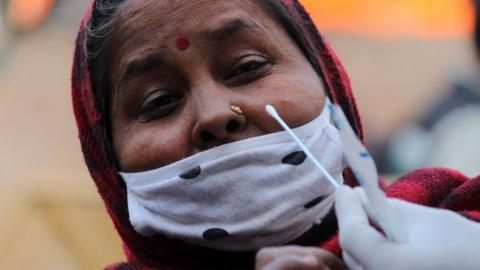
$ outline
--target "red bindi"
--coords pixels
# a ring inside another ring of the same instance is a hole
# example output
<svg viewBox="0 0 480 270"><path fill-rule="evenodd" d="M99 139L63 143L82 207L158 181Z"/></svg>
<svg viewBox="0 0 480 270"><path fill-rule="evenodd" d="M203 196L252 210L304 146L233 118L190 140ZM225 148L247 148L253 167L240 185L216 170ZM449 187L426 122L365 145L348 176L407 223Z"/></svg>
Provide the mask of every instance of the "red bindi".
<svg viewBox="0 0 480 270"><path fill-rule="evenodd" d="M188 49L190 45L190 40L189 42L188 38L184 37L181 37L177 39L176 44L177 48L180 50L184 50Z"/></svg>

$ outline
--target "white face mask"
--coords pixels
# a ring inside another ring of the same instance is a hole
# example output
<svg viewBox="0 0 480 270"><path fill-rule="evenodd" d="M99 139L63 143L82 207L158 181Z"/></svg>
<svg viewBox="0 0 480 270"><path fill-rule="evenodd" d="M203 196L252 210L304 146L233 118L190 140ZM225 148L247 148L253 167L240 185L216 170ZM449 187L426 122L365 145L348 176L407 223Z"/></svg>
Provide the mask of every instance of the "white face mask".
<svg viewBox="0 0 480 270"><path fill-rule="evenodd" d="M128 196L128 206L131 223L137 232L145 236L159 234L186 242L222 250L234 251L255 250L265 246L279 245L292 241L320 222L330 211L334 202L334 188L300 149L286 132L279 132L219 146L158 169L139 173L121 173L126 183ZM324 109L320 116L303 126L293 129L295 133L305 144L330 174L341 184L343 180L342 150L338 131L330 122L329 109Z"/></svg>

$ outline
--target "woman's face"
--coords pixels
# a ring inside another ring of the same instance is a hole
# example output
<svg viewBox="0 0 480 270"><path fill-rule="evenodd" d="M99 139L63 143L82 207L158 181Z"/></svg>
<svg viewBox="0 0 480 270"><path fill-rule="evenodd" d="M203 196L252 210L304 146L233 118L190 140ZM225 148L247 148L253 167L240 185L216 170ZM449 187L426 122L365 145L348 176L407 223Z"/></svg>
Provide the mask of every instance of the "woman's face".
<svg viewBox="0 0 480 270"><path fill-rule="evenodd" d="M158 168L215 146L278 131L280 127L265 111L265 105L270 104L276 107L283 119L292 127L300 126L314 119L322 111L325 99L324 93L320 79L300 50L283 29L251 1L239 0L191 0L165 1L151 0L135 1L127 0L117 11L109 44L109 71L113 146L122 171L135 172ZM233 105L240 107L244 115L238 115L229 108Z"/></svg>

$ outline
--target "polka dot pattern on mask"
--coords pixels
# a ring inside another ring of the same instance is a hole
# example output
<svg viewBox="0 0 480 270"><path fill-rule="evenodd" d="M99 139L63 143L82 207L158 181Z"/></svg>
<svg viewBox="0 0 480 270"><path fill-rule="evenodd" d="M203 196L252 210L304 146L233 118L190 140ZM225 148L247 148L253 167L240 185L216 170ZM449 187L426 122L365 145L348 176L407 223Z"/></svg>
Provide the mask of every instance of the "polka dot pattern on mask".
<svg viewBox="0 0 480 270"><path fill-rule="evenodd" d="M216 240L230 236L230 235L226 230L219 228L213 228L206 230L203 234L203 238L211 241Z"/></svg>
<svg viewBox="0 0 480 270"><path fill-rule="evenodd" d="M196 167L191 169L180 175L179 177L183 179L190 180L188 179L193 179L197 177L201 174L202 170L200 166L198 166Z"/></svg>
<svg viewBox="0 0 480 270"><path fill-rule="evenodd" d="M297 151L288 155L282 159L282 163L296 166L300 165L305 161L307 157L306 154L302 151Z"/></svg>
<svg viewBox="0 0 480 270"><path fill-rule="evenodd" d="M315 206L321 202L323 201L324 197L325 196L321 196L321 197L316 198L313 200L304 205L305 210L306 209L309 209Z"/></svg>

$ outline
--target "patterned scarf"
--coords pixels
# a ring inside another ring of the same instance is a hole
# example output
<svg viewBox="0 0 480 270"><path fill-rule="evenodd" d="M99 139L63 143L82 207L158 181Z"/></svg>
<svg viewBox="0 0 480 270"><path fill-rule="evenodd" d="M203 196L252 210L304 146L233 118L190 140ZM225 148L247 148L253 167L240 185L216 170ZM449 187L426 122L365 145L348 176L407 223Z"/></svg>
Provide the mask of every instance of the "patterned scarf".
<svg viewBox="0 0 480 270"><path fill-rule="evenodd" d="M128 262L112 265L106 269L253 269L255 252L224 252L187 244L161 236L144 237L135 232L129 221L125 183L118 173L106 133L106 117L95 103L95 97L100 90L94 88L93 77L84 48L87 23L95 12L95 0L81 23L77 39L72 72L72 101L82 149L88 168L115 226L123 241ZM454 171L438 169L417 171L402 179L388 190L389 195L419 203L456 210L469 217L480 221L480 178L468 181L466 177ZM282 0L297 27L303 31L310 49L316 57L314 66L325 84L326 91L331 100L341 106L359 137L363 138L362 127L348 77L339 60L324 38L320 34L303 6L296 0ZM298 239L292 244L311 245L324 248L338 255L341 254L336 234L337 230L335 218L333 212L323 223ZM346 169L343 174L347 185L356 186L356 181L350 170Z"/></svg>

